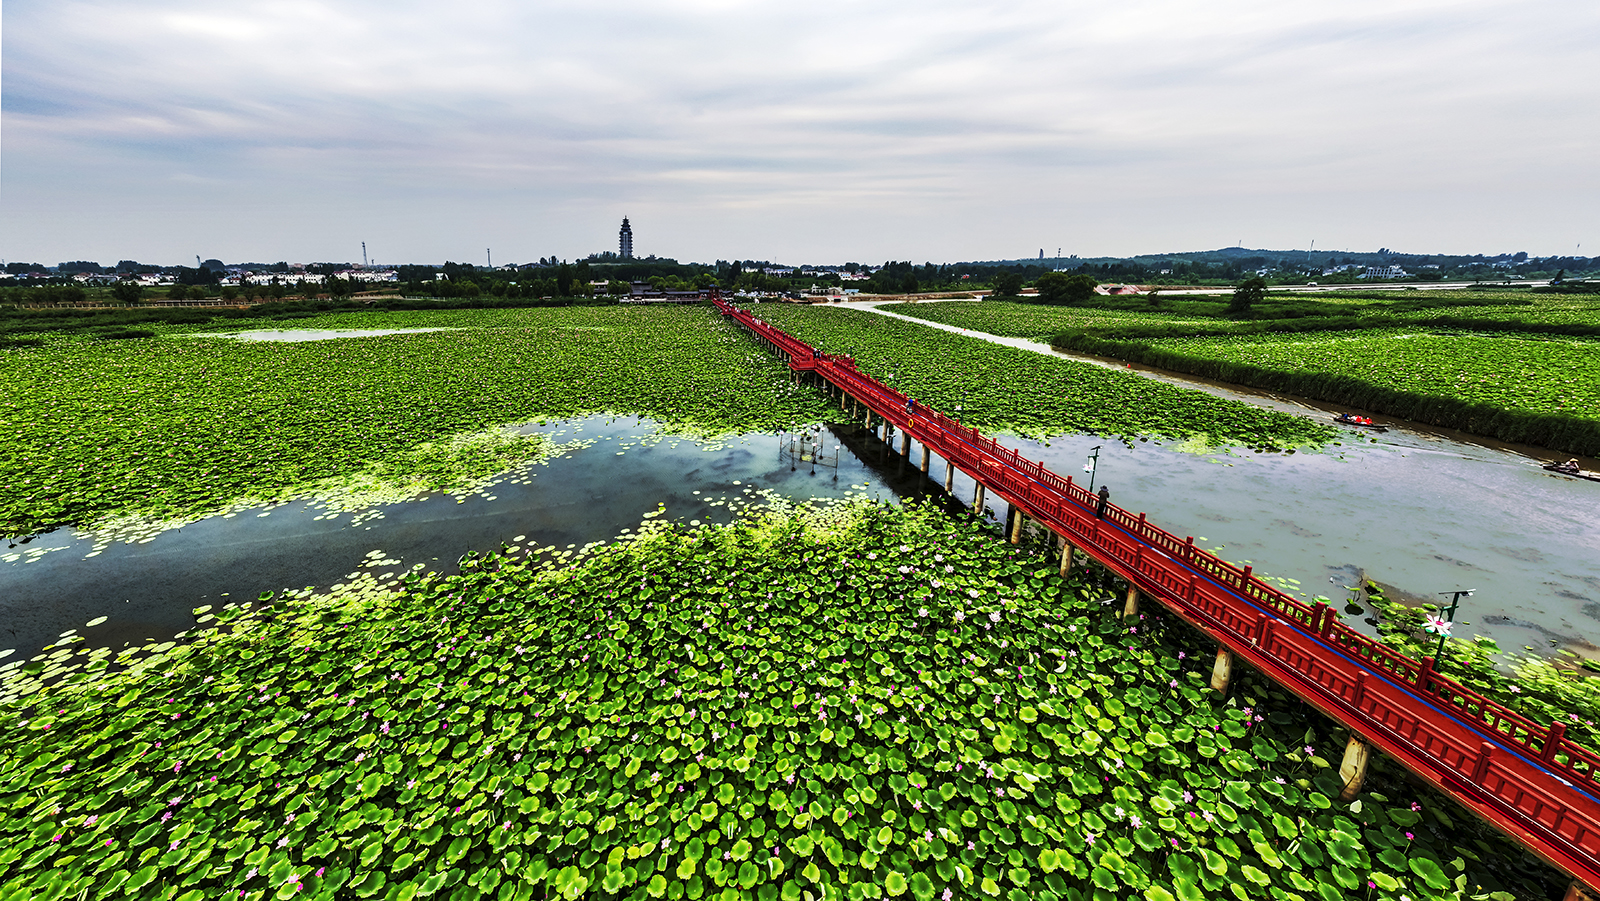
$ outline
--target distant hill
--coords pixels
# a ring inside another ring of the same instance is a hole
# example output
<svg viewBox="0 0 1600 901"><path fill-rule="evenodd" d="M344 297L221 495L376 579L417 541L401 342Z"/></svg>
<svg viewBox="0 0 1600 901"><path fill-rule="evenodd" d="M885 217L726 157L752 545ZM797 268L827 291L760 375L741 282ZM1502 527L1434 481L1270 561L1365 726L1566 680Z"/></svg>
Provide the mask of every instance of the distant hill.
<svg viewBox="0 0 1600 901"><path fill-rule="evenodd" d="M1235 246L1211 250L1145 254L1122 257L1109 256L1091 257L1068 256L971 262L963 265L992 266L1051 266L1055 268L1075 268L1081 265L1137 264L1153 268L1166 262L1197 264L1312 268L1351 264L1365 266L1391 265L1419 267L1433 265L1448 269L1496 263L1519 265L1536 260L1546 264L1574 269L1584 269L1596 264L1593 257L1560 257L1538 258L1522 252L1491 255L1435 254L1408 253L1385 248L1374 251L1287 250L1255 249Z"/></svg>

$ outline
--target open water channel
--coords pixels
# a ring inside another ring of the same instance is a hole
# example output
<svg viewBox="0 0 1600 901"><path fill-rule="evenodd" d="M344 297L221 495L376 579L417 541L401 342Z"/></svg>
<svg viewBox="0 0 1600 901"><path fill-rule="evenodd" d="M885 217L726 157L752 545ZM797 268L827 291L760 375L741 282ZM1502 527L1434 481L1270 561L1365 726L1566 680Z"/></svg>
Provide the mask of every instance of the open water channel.
<svg viewBox="0 0 1600 901"><path fill-rule="evenodd" d="M397 574L414 566L449 573L463 554L514 545L563 548L615 538L661 505L667 518L687 522L726 522L736 507L766 492L792 499L858 494L882 500L918 494L942 496L943 462L935 460L931 482L854 426L823 433L827 452L838 446L838 466L813 466L784 453L785 437L755 433L710 443L662 435L651 421L593 417L533 428L579 446L464 499L439 494L352 517L301 502L217 516L132 543L110 543L62 529L25 544L0 544L0 665L73 634L110 647L168 637L194 624L193 607L254 599L265 591L346 583L354 573ZM1486 634L1506 649L1567 647L1586 656L1600 656L1600 531L1596 527L1600 485L1550 475L1516 452L1399 429L1375 436L1348 434L1341 445L1306 454L1192 453L1144 441L1131 446L1091 436L1064 436L1046 443L1007 437L1004 442L1060 473L1085 480L1087 455L1099 447L1096 483L1110 486L1114 502L1204 546L1307 598L1322 595L1338 601L1363 577L1391 586L1401 595L1430 600L1449 590L1476 589L1459 614L1458 635ZM975 485L958 474L952 497L969 502Z"/></svg>

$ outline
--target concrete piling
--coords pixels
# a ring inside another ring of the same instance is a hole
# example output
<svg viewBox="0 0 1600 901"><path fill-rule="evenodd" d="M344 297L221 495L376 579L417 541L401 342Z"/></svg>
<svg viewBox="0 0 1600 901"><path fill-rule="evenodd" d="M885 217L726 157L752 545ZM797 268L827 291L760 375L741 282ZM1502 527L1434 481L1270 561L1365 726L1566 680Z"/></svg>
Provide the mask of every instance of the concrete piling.
<svg viewBox="0 0 1600 901"><path fill-rule="evenodd" d="M1357 733L1351 733L1339 769L1339 775L1344 785L1339 797L1339 802L1351 802L1359 793L1363 785L1370 754L1370 747Z"/></svg>
<svg viewBox="0 0 1600 901"><path fill-rule="evenodd" d="M1210 685L1213 690L1226 694L1230 683L1234 659L1234 654L1224 646L1218 646L1217 653Z"/></svg>

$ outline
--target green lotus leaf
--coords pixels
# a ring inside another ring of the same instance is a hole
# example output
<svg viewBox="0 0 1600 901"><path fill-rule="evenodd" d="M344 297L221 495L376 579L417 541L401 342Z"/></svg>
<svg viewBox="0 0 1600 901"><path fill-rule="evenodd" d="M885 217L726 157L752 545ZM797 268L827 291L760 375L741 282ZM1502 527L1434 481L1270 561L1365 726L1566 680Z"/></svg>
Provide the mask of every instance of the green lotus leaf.
<svg viewBox="0 0 1600 901"><path fill-rule="evenodd" d="M1421 813L1405 808L1392 808L1386 810L1386 815L1397 827L1406 828L1416 825L1421 819Z"/></svg>
<svg viewBox="0 0 1600 901"><path fill-rule="evenodd" d="M1352 868L1364 868L1367 864L1367 854L1351 840L1338 833L1333 833L1332 840L1325 844L1325 849L1330 856L1341 865Z"/></svg>
<svg viewBox="0 0 1600 901"><path fill-rule="evenodd" d="M149 865L127 875L121 887L124 891L135 892L152 883L157 871L156 865Z"/></svg>
<svg viewBox="0 0 1600 901"><path fill-rule="evenodd" d="M1227 858L1237 859L1239 855L1238 845L1230 840L1219 840L1216 845L1223 853L1219 854L1209 849L1200 849L1207 870L1217 875L1222 875L1227 872L1229 866Z"/></svg>
<svg viewBox="0 0 1600 901"><path fill-rule="evenodd" d="M1408 863L1410 871L1421 879L1431 888L1438 890L1446 890L1450 884L1448 876L1435 860L1425 857L1412 857Z"/></svg>
<svg viewBox="0 0 1600 901"><path fill-rule="evenodd" d="M1118 880L1111 870L1098 866L1092 869L1090 876L1092 882L1101 889L1110 892L1117 890L1118 886Z"/></svg>

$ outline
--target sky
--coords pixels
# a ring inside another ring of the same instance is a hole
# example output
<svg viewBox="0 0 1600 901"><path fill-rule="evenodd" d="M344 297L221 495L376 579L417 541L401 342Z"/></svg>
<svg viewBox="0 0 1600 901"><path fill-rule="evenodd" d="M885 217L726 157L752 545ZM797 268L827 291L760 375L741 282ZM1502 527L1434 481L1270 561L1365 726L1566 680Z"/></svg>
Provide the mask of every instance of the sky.
<svg viewBox="0 0 1600 901"><path fill-rule="evenodd" d="M706 262L737 258L802 263L985 260L1050 255L1128 255L1228 247L1442 253L1600 254L1600 5L1588 0L1171 0L962 2L639 0L9 0L0 22L0 257L10 261L272 262L360 261L363 240L374 262L522 262L616 250L619 220L631 217L637 254Z"/></svg>

